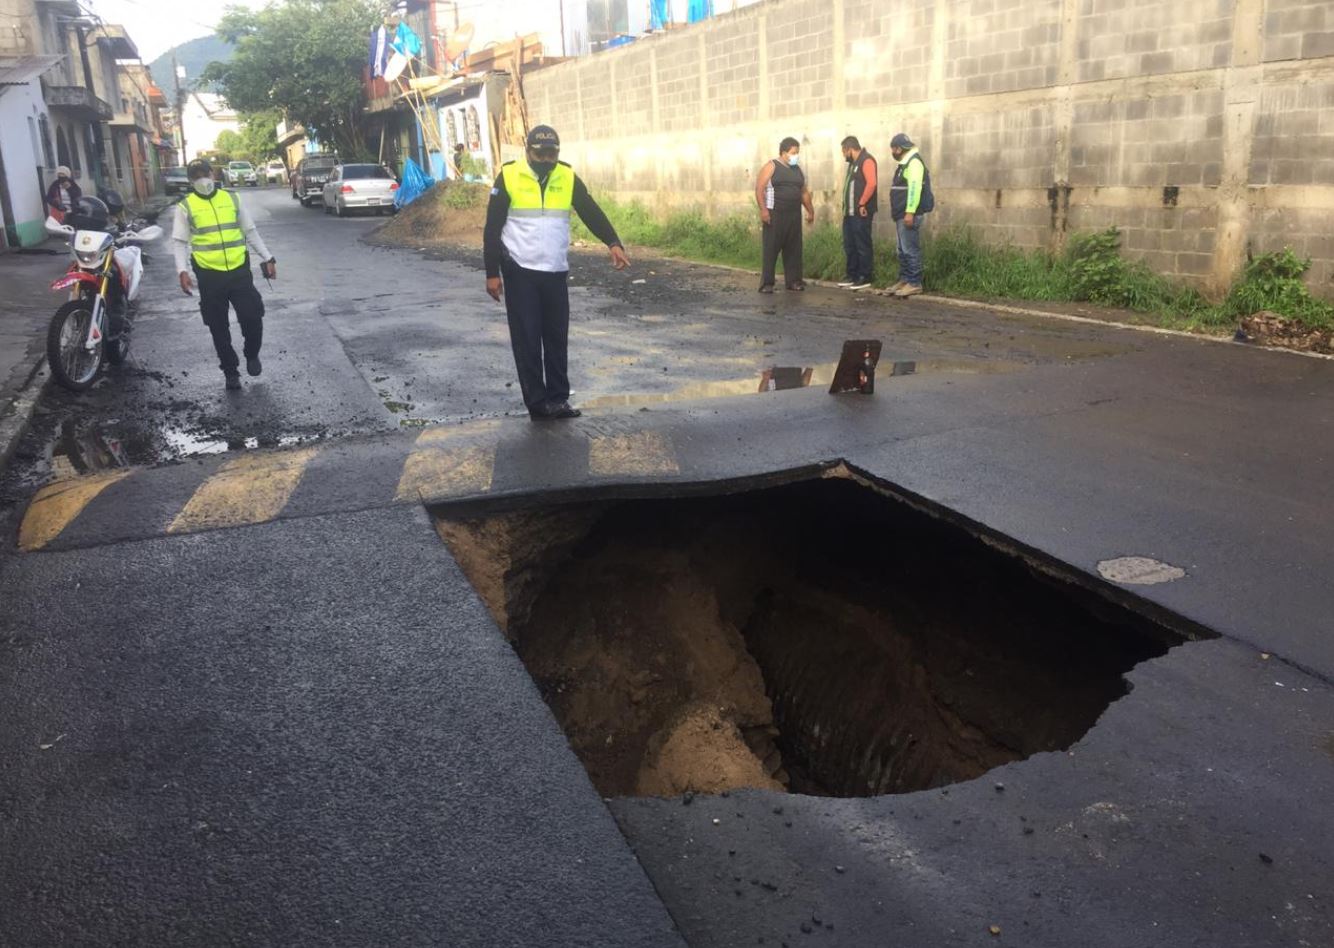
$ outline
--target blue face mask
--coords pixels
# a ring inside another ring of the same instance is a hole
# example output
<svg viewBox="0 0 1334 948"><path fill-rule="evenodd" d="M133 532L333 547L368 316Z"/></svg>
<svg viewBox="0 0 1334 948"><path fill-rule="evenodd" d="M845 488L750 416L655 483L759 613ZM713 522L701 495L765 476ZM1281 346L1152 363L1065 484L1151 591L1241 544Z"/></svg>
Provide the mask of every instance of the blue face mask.
<svg viewBox="0 0 1334 948"><path fill-rule="evenodd" d="M793 167L797 167L799 164L799 154L793 154L788 157L788 162L789 166Z"/></svg>

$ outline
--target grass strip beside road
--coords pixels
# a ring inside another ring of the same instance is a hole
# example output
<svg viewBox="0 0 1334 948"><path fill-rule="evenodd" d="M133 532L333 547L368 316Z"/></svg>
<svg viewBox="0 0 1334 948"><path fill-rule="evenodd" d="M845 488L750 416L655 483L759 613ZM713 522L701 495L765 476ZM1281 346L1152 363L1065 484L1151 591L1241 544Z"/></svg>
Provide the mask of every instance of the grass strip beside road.
<svg viewBox="0 0 1334 948"><path fill-rule="evenodd" d="M1252 259L1223 301L1210 302L1195 290L1180 285L1120 255L1120 234L1115 229L1073 236L1065 254L988 243L967 226L926 230L923 245L928 292L971 299L1085 303L1130 310L1140 315L1137 321L1165 328L1218 334L1231 333L1240 318L1266 309L1314 328L1334 328L1334 305L1312 297L1301 279L1311 263L1287 249ZM624 204L602 197L601 204L625 242L676 257L758 271L761 263L758 220L747 214L712 220L695 211L652 212L638 203ZM812 279L843 280L845 266L841 230L823 223L807 229L804 244L804 274ZM889 287L899 279L894 242L881 238L875 244L874 286ZM597 241L576 219L573 230L577 240Z"/></svg>

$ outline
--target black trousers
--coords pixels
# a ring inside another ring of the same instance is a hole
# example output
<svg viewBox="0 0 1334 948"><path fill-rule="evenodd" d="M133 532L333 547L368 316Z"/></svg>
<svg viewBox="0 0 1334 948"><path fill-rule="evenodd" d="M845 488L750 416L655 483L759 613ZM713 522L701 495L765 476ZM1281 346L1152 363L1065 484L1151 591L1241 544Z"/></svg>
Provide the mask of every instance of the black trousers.
<svg viewBox="0 0 1334 948"><path fill-rule="evenodd" d="M781 252L786 286L792 286L803 282L803 262L802 207L792 209L775 209L770 212L770 223L762 225L763 268L761 286L773 286L775 282L775 264Z"/></svg>
<svg viewBox="0 0 1334 948"><path fill-rule="evenodd" d="M508 259L502 262L505 302L513 353L524 402L530 411L539 410L548 403L564 403L571 394L567 366L569 314L568 273L539 271L522 268Z"/></svg>
<svg viewBox="0 0 1334 948"><path fill-rule="evenodd" d="M221 369L228 374L235 373L239 365L239 359L233 347L229 324L229 307L234 308L244 341L243 351L247 358L258 356L261 349L265 308L262 297L255 286L252 272L247 264L233 270L221 271L193 267L197 279L201 313L204 322L210 330Z"/></svg>
<svg viewBox="0 0 1334 948"><path fill-rule="evenodd" d="M843 233L843 242L847 264L846 276L849 280L859 283L868 283L872 280L874 266L872 240L872 226L873 216L844 216Z"/></svg>

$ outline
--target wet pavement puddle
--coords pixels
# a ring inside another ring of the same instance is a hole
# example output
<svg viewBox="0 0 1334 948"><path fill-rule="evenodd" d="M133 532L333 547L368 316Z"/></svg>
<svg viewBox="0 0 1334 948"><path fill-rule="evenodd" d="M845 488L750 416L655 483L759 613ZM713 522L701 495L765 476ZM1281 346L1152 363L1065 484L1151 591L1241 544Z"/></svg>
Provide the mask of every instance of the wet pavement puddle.
<svg viewBox="0 0 1334 948"><path fill-rule="evenodd" d="M717 381L695 382L664 392L595 395L580 402L581 406L589 409L642 406L656 404L767 393L795 388L828 386L833 380L838 362L829 362L813 366L799 367L776 366L749 377ZM881 379L914 375L941 374L984 375L1018 372L1026 366L1022 363L997 360L972 360L924 359L882 361L877 376ZM793 373L797 374L799 382L793 382Z"/></svg>

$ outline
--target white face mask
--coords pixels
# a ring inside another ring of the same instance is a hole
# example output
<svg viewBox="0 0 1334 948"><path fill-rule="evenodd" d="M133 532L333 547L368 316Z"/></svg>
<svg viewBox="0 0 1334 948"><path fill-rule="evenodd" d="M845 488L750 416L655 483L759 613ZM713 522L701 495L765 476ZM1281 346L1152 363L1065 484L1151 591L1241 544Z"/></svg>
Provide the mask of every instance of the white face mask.
<svg viewBox="0 0 1334 948"><path fill-rule="evenodd" d="M797 167L799 164L799 154L793 154L788 156L788 164L792 167Z"/></svg>
<svg viewBox="0 0 1334 948"><path fill-rule="evenodd" d="M212 194L215 188L215 181L210 177L202 177L191 182L192 187L200 196L207 197Z"/></svg>

